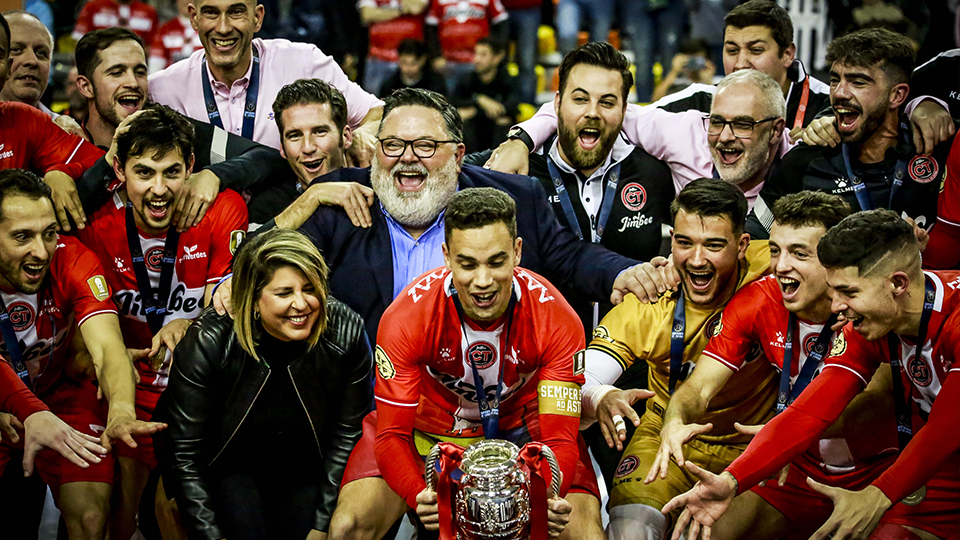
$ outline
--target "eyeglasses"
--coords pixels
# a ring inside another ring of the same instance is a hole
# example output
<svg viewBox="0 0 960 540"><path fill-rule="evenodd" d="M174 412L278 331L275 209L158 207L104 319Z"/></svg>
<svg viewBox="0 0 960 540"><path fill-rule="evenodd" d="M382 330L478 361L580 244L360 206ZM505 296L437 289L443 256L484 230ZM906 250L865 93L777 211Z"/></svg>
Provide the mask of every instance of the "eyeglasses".
<svg viewBox="0 0 960 540"><path fill-rule="evenodd" d="M384 154L389 157L398 158L404 154L408 145L412 147L414 155L422 159L426 159L434 156L437 150L438 145L446 143L459 143L459 141L453 140L444 140L440 141L424 138L413 140L406 140L393 137L378 139Z"/></svg>
<svg viewBox="0 0 960 540"><path fill-rule="evenodd" d="M734 137L741 139L746 139L752 136L755 126L762 123L777 120L779 117L770 117L762 120L756 121L744 119L737 119L729 121L719 116L704 116L703 121L704 127L708 134L712 136L719 136L727 125L730 125Z"/></svg>

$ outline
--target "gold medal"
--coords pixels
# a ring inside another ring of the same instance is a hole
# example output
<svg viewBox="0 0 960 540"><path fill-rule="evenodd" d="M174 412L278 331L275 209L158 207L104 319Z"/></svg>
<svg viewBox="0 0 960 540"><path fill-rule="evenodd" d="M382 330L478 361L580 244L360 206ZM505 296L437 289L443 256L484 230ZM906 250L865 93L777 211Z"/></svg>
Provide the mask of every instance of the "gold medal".
<svg viewBox="0 0 960 540"><path fill-rule="evenodd" d="M159 372L163 365L165 360L166 352L166 348L161 345L159 352L155 355L149 358L151 369L155 372Z"/></svg>
<svg viewBox="0 0 960 540"><path fill-rule="evenodd" d="M909 506L915 506L919 504L924 500L926 493L926 486L922 486L918 490L903 499L902 503Z"/></svg>

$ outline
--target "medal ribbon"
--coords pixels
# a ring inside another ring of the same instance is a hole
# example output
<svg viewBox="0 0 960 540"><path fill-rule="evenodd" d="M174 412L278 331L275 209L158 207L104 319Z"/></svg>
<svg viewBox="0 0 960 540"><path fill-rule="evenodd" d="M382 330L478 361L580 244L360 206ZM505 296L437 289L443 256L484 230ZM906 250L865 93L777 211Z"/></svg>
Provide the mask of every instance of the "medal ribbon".
<svg viewBox="0 0 960 540"><path fill-rule="evenodd" d="M854 173L851 163L849 145L844 142L841 146L843 160L847 175L853 185L854 192L861 210L866 211L876 209L874 202L867 191L866 185L859 176ZM894 178L890 190L890 196L888 204L885 208L892 209L894 199L896 194L902 185L906 174L907 164L906 160L900 158L896 163L894 174ZM900 138L902 143L908 143L906 134L909 127L901 123L900 128Z"/></svg>
<svg viewBox="0 0 960 540"><path fill-rule="evenodd" d="M829 349L833 333L831 328L837 320L837 315L832 313L822 328L792 388L790 383L793 355L794 329L797 325L796 315L790 313L788 319L788 326L786 335L778 399L776 409L778 414L784 411L803 391L809 385L818 366Z"/></svg>
<svg viewBox="0 0 960 540"><path fill-rule="evenodd" d="M678 381L685 379L683 359L685 332L685 317L684 294L681 286L675 307L671 335L670 360L669 387L669 392L672 396Z"/></svg>
<svg viewBox="0 0 960 540"><path fill-rule="evenodd" d="M141 298L142 308L152 333L156 335L163 326L168 304L179 239L179 233L173 226L168 229L165 241L158 289L153 290L149 277L140 241L139 233L134 220L132 203L128 201L126 207L126 233L131 256L132 264Z"/></svg>
<svg viewBox="0 0 960 540"><path fill-rule="evenodd" d="M546 160L553 184L567 222L579 239L583 241L583 235L572 204L569 193L564 185L559 168L548 154ZM610 168L605 175L607 179L605 186L600 212L596 222L597 243L600 242L615 199L620 175L621 164L617 163Z"/></svg>
<svg viewBox="0 0 960 540"><path fill-rule="evenodd" d="M259 52L256 46L252 46L253 56L253 66L251 72L249 85L247 89L243 117L242 130L241 134L245 138L253 140L254 127L259 90L260 64ZM201 75L204 99L209 121L213 125L223 129L222 119L215 100L207 68L206 57L201 64Z"/></svg>

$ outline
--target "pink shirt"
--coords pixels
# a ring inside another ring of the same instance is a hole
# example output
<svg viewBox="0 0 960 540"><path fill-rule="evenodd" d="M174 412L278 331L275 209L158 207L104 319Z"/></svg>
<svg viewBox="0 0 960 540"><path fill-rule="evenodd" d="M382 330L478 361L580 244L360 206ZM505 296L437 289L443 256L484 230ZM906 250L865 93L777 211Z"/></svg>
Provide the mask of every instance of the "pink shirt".
<svg viewBox="0 0 960 540"><path fill-rule="evenodd" d="M256 110L253 140L280 150L280 137L272 109L273 102L282 86L303 78L318 78L334 86L344 94L348 111L348 124L353 128L357 127L370 109L380 106L384 103L348 79L334 59L326 55L312 44L295 43L282 39L256 39L252 42L260 54L260 87ZM197 50L188 58L149 76L151 98L156 102L170 107L192 118L205 122L209 121L204 101L200 73L205 51ZM211 85L224 128L228 132L241 136L243 111L253 62L246 74L230 87L211 78Z"/></svg>
<svg viewBox="0 0 960 540"><path fill-rule="evenodd" d="M670 112L653 105L643 106L628 104L621 130L629 141L655 157L667 163L671 170L676 193L693 180L703 177L713 177L713 164L706 131L702 120L704 113L698 110L690 110L679 113ZM538 147L556 130L557 120L553 102L548 102L530 119L518 125L527 132ZM751 210L763 185L761 183L744 193ZM785 132L779 153L780 157L792 147Z"/></svg>

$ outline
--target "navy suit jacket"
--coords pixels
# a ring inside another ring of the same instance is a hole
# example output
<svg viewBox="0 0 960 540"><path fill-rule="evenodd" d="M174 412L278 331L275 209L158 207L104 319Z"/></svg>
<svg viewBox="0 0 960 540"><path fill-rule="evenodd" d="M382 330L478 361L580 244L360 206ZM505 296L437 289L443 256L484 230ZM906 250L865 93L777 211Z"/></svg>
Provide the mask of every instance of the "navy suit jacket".
<svg viewBox="0 0 960 540"><path fill-rule="evenodd" d="M505 174L465 164L459 177L459 188L493 187L508 193L517 203L517 233L523 240L521 266L544 276L555 285L570 287L596 300L608 300L618 272L638 263L595 244L579 241L573 233L558 222L539 181L527 176ZM370 210L373 225L369 228L354 227L344 210L337 206L321 206L299 229L311 238L323 254L330 269L329 286L332 295L349 306L363 317L370 342L375 343L380 318L393 299L393 276L392 245L386 220L376 199ZM315 181L356 182L370 186L370 169L345 168L332 172ZM263 231L274 226L273 221L264 224Z"/></svg>

